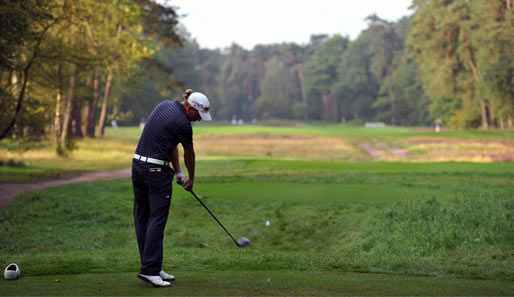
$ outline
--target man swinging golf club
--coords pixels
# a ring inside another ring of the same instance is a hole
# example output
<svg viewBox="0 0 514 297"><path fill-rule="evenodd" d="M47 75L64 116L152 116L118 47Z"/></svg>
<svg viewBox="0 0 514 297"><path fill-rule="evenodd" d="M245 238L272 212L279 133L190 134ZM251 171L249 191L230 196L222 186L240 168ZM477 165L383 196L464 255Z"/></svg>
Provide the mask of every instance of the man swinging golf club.
<svg viewBox="0 0 514 297"><path fill-rule="evenodd" d="M141 268L137 276L141 279L150 283L157 287L171 286L169 281L174 281L175 277L166 273L162 270L163 254L163 243L164 231L168 216L172 192L172 183L175 172L177 176L177 180L188 191L192 191L194 182L195 168L195 154L193 145L191 121L212 120L209 111L209 100L204 94L187 89L185 93L183 102L175 101L163 101L151 113L146 123L135 152L132 167L132 177L134 196L134 221L140 256ZM180 142L183 146L184 152L184 162L187 168L189 176L187 180L181 172L177 147ZM173 169L169 167L170 161Z"/></svg>

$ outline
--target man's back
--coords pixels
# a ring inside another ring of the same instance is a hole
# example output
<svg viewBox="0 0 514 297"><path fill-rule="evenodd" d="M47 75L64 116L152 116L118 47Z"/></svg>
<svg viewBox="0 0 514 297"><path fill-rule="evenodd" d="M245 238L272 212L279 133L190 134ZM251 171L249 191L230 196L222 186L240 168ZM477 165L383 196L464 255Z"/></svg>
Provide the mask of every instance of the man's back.
<svg viewBox="0 0 514 297"><path fill-rule="evenodd" d="M163 160L169 160L173 149L180 143L186 148L193 147L192 136L192 127L184 112L184 106L178 101L163 101L153 110L146 123L136 150L136 154L147 157Z"/></svg>

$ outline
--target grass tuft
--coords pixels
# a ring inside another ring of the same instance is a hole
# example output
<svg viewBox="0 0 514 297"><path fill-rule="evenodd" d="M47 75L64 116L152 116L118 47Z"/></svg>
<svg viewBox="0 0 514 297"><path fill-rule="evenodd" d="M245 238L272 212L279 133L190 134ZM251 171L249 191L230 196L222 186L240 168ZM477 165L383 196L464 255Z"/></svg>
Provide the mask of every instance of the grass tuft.
<svg viewBox="0 0 514 297"><path fill-rule="evenodd" d="M395 206L379 212L365 228L366 241L362 246L363 250L367 251L374 255L409 256L431 257L438 256L448 256L457 257L468 256L495 259L514 259L514 200L513 196L495 197L482 195L478 196L463 196L441 201L435 198L424 200L417 200L399 203Z"/></svg>

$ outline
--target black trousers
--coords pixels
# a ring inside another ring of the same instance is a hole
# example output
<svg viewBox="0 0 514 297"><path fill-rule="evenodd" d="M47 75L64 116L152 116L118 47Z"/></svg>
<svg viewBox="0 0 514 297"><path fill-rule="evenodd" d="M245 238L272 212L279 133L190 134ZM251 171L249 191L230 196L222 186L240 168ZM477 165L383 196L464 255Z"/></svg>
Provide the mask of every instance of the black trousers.
<svg viewBox="0 0 514 297"><path fill-rule="evenodd" d="M151 164L134 159L132 166L132 177L134 197L134 221L140 256L141 266L140 273L146 275L158 275L162 269L163 255L163 243L164 231L169 212L172 192L172 183L174 172L169 166Z"/></svg>

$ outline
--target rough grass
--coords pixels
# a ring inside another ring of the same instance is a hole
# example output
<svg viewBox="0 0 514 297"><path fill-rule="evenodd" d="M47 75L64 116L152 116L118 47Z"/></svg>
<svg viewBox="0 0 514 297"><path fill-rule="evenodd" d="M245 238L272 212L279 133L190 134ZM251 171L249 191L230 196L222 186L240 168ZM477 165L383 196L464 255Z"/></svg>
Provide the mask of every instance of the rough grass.
<svg viewBox="0 0 514 297"><path fill-rule="evenodd" d="M365 154L352 145L341 138L324 136L288 135L262 134L247 134L243 135L225 134L214 134L210 135L201 135L195 138L195 149L199 152L199 156L220 156L243 157L267 157L293 159L322 160L359 160L366 159Z"/></svg>
<svg viewBox="0 0 514 297"><path fill-rule="evenodd" d="M366 241L363 246L373 254L378 255L411 256L454 256L458 257L469 256L481 257L485 255L493 259L514 259L514 198L507 196L496 197L487 195L465 196L441 201L434 198L421 201L417 200L397 204L393 207L378 213L366 227L365 232Z"/></svg>
<svg viewBox="0 0 514 297"><path fill-rule="evenodd" d="M390 127L375 129L324 124L306 124L302 126L271 127L267 126L220 126L200 124L195 124L194 133L198 159L233 158L250 158L311 160L358 161L370 161L374 160L412 162L445 162L449 161L470 162L501 162L514 160L514 132L510 130L504 131L445 131L437 134L431 131ZM0 181L25 181L51 179L63 174L85 171L116 169L129 166L141 132L139 128L126 127L117 129L107 128L105 138L75 140L75 148L68 157L56 157L53 143L49 141L37 142L21 142L6 140L0 141ZM361 143L369 143L369 150L363 149Z"/></svg>
<svg viewBox="0 0 514 297"><path fill-rule="evenodd" d="M320 170L306 173L302 169L316 167L317 162L282 161L278 166L275 161L231 160L225 166L219 166L223 161L200 161L196 192L235 236L247 236L253 241L250 250L234 250L231 242L192 196L180 189L175 189L165 240L168 265L176 269L196 269L233 270L243 268L253 270L333 270L394 273L409 275L436 275L501 279L514 278L512 247L512 203L513 199L512 164L463 164L459 164L449 172L450 164L424 171L435 164L377 164L371 171L371 164L320 163ZM103 181L93 183L68 185L22 195L0 212L0 259L4 262L14 261L23 264L26 274L42 274L127 271L137 270L137 249L133 233L132 212L132 193L130 181ZM271 227L265 228L265 220L271 221ZM331 172L322 169L331 166Z"/></svg>
<svg viewBox="0 0 514 297"><path fill-rule="evenodd" d="M514 164L431 163L355 163L252 159L215 159L199 161L195 190L235 237L246 236L253 241L248 249L237 249L228 237L189 193L175 187L165 238L165 268L179 277L180 282L166 294L249 295L339 295L343 294L400 295L454 295L505 295L513 289L514 271L512 208L514 196ZM134 277L139 267L132 215L133 196L130 180L120 180L67 185L21 195L0 212L0 263L19 263L24 279L0 286L0 295L35 295L33 285L21 286L28 281L40 283L38 295L138 295L157 294ZM223 273L225 281L214 281L196 285L200 280L213 279ZM264 288L263 277L271 279L272 285ZM120 281L118 272L130 277ZM272 223L266 228L266 219ZM77 281L85 278L92 282Z"/></svg>

